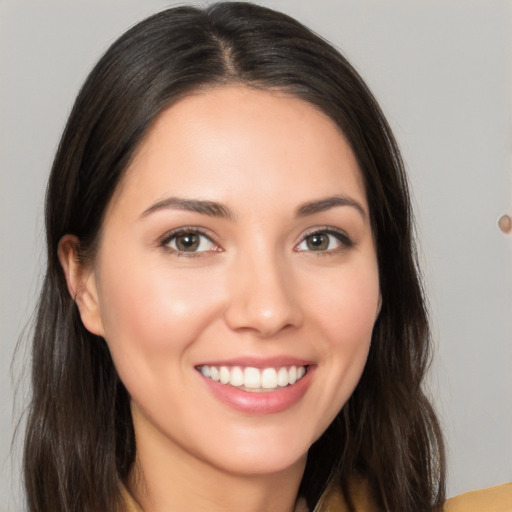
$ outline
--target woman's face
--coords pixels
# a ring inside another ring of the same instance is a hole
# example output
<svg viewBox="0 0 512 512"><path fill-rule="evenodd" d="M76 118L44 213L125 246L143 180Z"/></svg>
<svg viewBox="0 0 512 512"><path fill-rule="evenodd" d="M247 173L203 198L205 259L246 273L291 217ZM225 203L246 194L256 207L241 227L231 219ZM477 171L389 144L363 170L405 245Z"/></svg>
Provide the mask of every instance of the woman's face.
<svg viewBox="0 0 512 512"><path fill-rule="evenodd" d="M99 249L86 283L91 299L81 310L86 327L105 338L120 376L130 395L139 458L173 456L241 474L271 473L304 463L308 448L322 434L349 398L363 371L380 302L378 270L363 179L351 149L335 124L308 103L285 94L232 86L216 88L188 96L164 112L154 124L123 179L106 213Z"/></svg>

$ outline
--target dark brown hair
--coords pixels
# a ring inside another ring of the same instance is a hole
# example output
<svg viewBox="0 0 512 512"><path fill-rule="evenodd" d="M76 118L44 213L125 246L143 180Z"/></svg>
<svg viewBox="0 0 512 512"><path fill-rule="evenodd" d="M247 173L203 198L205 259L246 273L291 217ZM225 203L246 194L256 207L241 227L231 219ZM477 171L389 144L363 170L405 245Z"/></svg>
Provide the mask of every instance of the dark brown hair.
<svg viewBox="0 0 512 512"><path fill-rule="evenodd" d="M78 236L82 258L92 258L106 208L137 147L158 115L182 97L201 88L234 82L261 89L285 90L319 108L337 123L352 147L363 174L377 249L383 307L375 326L368 361L357 389L329 428L311 448L300 490L312 508L330 479L337 478L350 503L349 480L354 477L362 477L369 483L378 507L395 512L439 510L444 499L444 459L441 433L433 410L421 387L428 364L430 347L428 324L412 237L412 220L407 184L399 151L385 118L368 88L344 57L328 43L285 14L245 3L219 3L203 10L190 7L170 8L136 25L114 43L92 71L79 94L62 137L49 180L46 202L47 270L39 302L33 344L32 397L25 439L24 472L29 511L34 512L100 512L119 509L121 483L125 481L134 461L136 449L128 395L118 377L105 342L84 328L74 301L69 295L56 251L61 236L70 233Z"/></svg>

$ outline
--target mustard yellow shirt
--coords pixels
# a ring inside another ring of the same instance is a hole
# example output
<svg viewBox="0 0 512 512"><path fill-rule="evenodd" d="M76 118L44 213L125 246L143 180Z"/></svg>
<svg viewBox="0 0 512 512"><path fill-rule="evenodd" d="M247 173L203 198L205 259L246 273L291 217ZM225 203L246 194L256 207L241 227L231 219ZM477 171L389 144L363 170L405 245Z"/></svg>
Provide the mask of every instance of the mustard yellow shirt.
<svg viewBox="0 0 512 512"><path fill-rule="evenodd" d="M469 492L447 500L443 510L447 512L512 512L512 482L498 486L481 490ZM347 506L340 489L335 486L331 485L322 496L313 512L348 512ZM358 512L379 512L375 505L371 502L364 482L352 487L354 504ZM125 504L125 512L143 512L142 510L125 489L123 489ZM306 510L303 502L298 502L296 512Z"/></svg>
<svg viewBox="0 0 512 512"><path fill-rule="evenodd" d="M447 500L443 508L443 512L512 512L512 483L507 483L502 485L481 490L473 491L457 496ZM320 500L317 506L313 512L348 512L348 508L340 489L334 486L330 486ZM365 483L354 484L351 488L354 504L357 512L381 512L369 498L370 494Z"/></svg>

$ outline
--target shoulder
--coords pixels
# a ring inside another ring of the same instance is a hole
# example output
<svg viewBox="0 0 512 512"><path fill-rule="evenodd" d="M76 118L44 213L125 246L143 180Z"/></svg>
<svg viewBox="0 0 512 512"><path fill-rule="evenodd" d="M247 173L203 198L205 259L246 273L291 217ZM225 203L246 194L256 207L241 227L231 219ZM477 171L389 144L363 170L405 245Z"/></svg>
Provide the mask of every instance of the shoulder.
<svg viewBox="0 0 512 512"><path fill-rule="evenodd" d="M443 512L512 512L512 482L498 486L480 490L468 492L450 499L446 503Z"/></svg>
<svg viewBox="0 0 512 512"><path fill-rule="evenodd" d="M494 487L465 493L447 500L442 512L512 512L512 483L509 483ZM368 483L365 480L355 479L350 483L350 491L356 512L378 512L378 508L372 500ZM341 489L337 486L331 483L326 490L320 501L313 512L348 512L348 507L342 493Z"/></svg>
<svg viewBox="0 0 512 512"><path fill-rule="evenodd" d="M494 487L466 493L447 500L443 512L512 512L512 482ZM340 488L331 483L313 512L348 512L348 508ZM368 484L361 480L354 480L350 486L351 493L357 512L375 512L378 510L369 498L370 494ZM122 491L125 507L123 512L143 512L127 491L123 486Z"/></svg>

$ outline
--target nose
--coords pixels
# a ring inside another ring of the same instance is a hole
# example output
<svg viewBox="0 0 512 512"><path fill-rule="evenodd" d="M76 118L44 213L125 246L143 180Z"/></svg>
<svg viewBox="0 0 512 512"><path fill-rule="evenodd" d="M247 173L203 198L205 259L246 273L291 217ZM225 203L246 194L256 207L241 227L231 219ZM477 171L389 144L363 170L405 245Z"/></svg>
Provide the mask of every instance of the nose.
<svg viewBox="0 0 512 512"><path fill-rule="evenodd" d="M250 256L240 257L236 263L236 269L231 274L231 280L229 284L229 298L225 314L225 321L232 330L252 332L256 336L262 338L268 338L287 328L300 326L304 320L290 262L280 261L277 256L270 257L259 257L254 254Z"/></svg>

